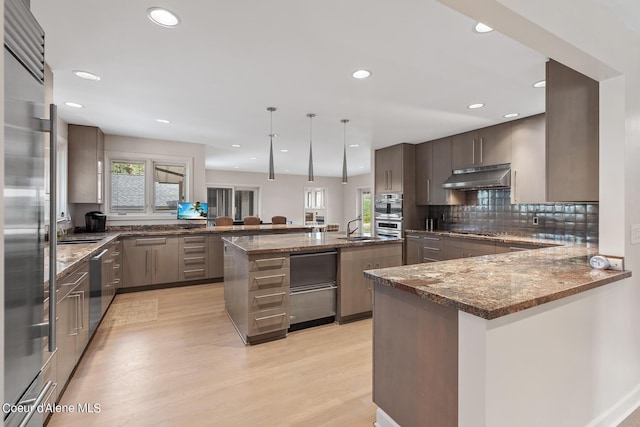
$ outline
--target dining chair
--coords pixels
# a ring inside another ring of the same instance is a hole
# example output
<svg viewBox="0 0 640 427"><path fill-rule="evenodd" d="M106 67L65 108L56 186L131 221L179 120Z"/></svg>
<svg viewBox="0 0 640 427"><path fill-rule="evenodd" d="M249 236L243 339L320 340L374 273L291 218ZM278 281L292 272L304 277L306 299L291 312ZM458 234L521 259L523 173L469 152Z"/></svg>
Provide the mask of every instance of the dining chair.
<svg viewBox="0 0 640 427"><path fill-rule="evenodd" d="M245 216L243 222L244 220L244 225L260 225L260 218L256 216Z"/></svg>
<svg viewBox="0 0 640 427"><path fill-rule="evenodd" d="M272 223L273 225L286 224L287 218L284 216L273 216L272 219Z"/></svg>
<svg viewBox="0 0 640 427"><path fill-rule="evenodd" d="M223 216L221 217L217 217L215 220L215 225L218 226L232 226L233 224L233 217Z"/></svg>

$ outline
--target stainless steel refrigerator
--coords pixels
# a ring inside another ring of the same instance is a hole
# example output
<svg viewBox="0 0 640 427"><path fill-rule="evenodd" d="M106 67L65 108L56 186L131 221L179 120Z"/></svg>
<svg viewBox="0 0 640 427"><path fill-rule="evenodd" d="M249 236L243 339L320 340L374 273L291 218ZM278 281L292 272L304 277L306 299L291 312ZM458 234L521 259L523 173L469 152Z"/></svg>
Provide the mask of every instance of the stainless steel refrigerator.
<svg viewBox="0 0 640 427"><path fill-rule="evenodd" d="M44 113L44 33L22 0L5 0L4 67L5 110L4 197L4 347L4 401L3 410L5 426L42 426L42 414L36 405L44 399L52 384L42 384L41 371L45 338L53 336L52 325L45 323L43 316L44 292L44 226L45 160L44 153L45 137L42 132L53 122L43 121ZM55 301L55 283L51 293Z"/></svg>

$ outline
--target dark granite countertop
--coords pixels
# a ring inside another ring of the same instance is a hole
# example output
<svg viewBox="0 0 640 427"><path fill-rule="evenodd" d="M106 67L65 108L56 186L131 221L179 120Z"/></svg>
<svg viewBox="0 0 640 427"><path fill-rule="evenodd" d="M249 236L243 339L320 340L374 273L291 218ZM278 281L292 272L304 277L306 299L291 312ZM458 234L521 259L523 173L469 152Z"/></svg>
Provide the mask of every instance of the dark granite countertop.
<svg viewBox="0 0 640 427"><path fill-rule="evenodd" d="M344 233L330 232L318 232L316 233L294 233L283 235L264 235L242 236L236 237L232 236L222 238L226 241L248 254L280 253L289 252L294 252L319 249L319 250L346 247L352 247L396 243L400 243L404 240L400 238L377 238L373 237L369 238L363 237L362 240L347 240Z"/></svg>
<svg viewBox="0 0 640 427"><path fill-rule="evenodd" d="M489 232L478 231L477 233L473 232L462 232L439 230L431 231L410 229L412 230L405 230L406 233L416 234L433 235L445 236L477 240L516 244L543 246L560 246L565 244L568 242L561 240L555 240L528 235L521 235L509 233Z"/></svg>
<svg viewBox="0 0 640 427"><path fill-rule="evenodd" d="M595 270L589 266L589 258L597 253L597 247L573 244L533 250L492 255L366 271L365 276L381 284L414 294L419 297L487 319L493 319L520 311L630 277L631 271Z"/></svg>

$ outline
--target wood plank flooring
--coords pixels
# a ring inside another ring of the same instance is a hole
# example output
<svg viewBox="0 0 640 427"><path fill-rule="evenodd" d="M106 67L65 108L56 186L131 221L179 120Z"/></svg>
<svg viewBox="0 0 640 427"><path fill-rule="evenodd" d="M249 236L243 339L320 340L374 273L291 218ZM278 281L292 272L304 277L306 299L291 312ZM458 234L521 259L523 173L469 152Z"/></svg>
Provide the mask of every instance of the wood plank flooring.
<svg viewBox="0 0 640 427"><path fill-rule="evenodd" d="M57 413L50 418L49 427L102 426L306 426L371 426L375 419L376 406L371 399L372 345L372 324L370 319L345 325L331 324L291 333L285 339L249 347L245 347L224 311L223 288L221 283L210 284L116 295L115 303L158 298L158 320L113 327L100 326L60 402L67 405L100 403L100 413Z"/></svg>

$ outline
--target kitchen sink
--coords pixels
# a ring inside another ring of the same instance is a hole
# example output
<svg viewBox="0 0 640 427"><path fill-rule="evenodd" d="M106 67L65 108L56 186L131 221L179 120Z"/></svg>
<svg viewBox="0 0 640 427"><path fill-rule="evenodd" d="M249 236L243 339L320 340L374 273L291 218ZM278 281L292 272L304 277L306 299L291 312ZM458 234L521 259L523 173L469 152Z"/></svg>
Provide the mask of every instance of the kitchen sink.
<svg viewBox="0 0 640 427"><path fill-rule="evenodd" d="M71 238L67 239L59 240L57 243L61 245L76 244L86 244L97 243L101 241L103 239L91 238Z"/></svg>

